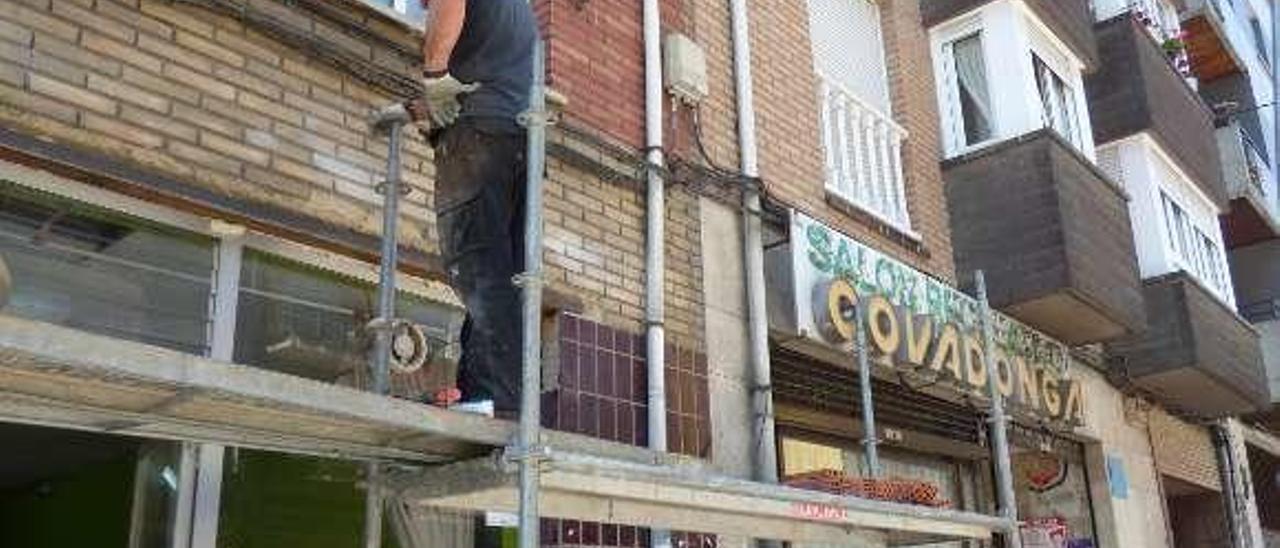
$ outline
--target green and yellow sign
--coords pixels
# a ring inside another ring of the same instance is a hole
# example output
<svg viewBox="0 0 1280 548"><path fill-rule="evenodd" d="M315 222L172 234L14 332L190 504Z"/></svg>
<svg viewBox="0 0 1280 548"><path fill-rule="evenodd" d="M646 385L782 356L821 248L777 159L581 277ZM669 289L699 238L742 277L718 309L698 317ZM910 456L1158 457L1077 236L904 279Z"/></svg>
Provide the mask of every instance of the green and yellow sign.
<svg viewBox="0 0 1280 548"><path fill-rule="evenodd" d="M977 300L882 253L796 212L792 216L792 255L798 327L802 335L834 347L850 350L858 328L855 321L857 307L862 307L871 357L875 364L943 382L975 398L987 398L993 381L1012 409L1056 421L1080 424L1084 414L1083 386L1067 377L1069 358L1067 346L999 312L992 314L993 344L992 353L997 372L995 379L988 376L979 322L981 306Z"/></svg>

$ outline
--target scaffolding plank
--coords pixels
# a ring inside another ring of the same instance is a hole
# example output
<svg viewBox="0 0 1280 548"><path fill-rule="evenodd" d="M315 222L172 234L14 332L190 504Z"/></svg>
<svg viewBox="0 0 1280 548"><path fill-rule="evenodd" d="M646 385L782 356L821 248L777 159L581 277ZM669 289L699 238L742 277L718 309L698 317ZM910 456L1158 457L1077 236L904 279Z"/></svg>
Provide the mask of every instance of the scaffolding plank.
<svg viewBox="0 0 1280 548"><path fill-rule="evenodd" d="M210 442L360 458L390 458L426 462L471 457L505 445L512 435L512 424L260 369L218 362L193 355L0 314L0 419L61 427Z"/></svg>

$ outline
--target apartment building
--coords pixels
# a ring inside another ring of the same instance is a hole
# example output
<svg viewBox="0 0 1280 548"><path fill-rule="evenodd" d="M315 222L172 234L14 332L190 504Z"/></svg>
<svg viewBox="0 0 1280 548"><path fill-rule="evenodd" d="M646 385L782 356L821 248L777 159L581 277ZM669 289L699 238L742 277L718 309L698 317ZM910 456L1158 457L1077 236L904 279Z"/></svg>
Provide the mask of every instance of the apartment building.
<svg viewBox="0 0 1280 548"><path fill-rule="evenodd" d="M1193 31L1180 51L1164 47L1180 26L1223 33L1223 7L1049 0L815 0L784 2L538 0L549 85L560 113L548 136L545 205L542 423L551 453L539 538L543 546L648 546L667 537L674 546L720 546L776 537L800 545L1002 546L991 391L1008 405L1011 488L1027 546L1218 546L1233 519L1221 494L1257 481L1220 473L1223 442L1266 477L1265 432L1234 421L1221 441L1202 421L1256 412L1268 399L1258 332L1235 312L1245 299L1239 257L1266 240L1236 240L1274 202L1275 180L1261 171L1275 154L1260 84L1214 64L1222 59ZM0 317L0 440L15 448L0 479L0 544L211 547L355 545L366 526L366 461L390 462L385 546L513 545L509 475L482 454L509 445L514 425L423 404L454 379L463 307L444 284L435 234L432 150L413 134L403 141L398 312L429 342L421 365L392 371L389 399L370 394L367 323L373 319L389 136L368 126L369 111L415 92L422 10L414 0L6 0L0 7L0 251L13 274L13 298ZM663 191L659 317L647 308L654 177ZM645 26L659 13L667 89L652 117ZM898 480L916 495L887 494L888 482L840 496L813 492L813 477ZM753 302L755 276L763 276L763 310ZM976 295L980 269L993 315ZM1253 506L1266 509L1272 493L1258 488ZM93 515L67 528L67 511Z"/></svg>

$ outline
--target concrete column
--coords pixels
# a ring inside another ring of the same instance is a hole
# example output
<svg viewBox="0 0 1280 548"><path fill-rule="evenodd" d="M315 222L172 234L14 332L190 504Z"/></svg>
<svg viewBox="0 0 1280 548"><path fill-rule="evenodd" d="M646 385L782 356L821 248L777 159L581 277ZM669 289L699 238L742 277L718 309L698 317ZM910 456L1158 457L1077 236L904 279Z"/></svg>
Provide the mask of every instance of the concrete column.
<svg viewBox="0 0 1280 548"><path fill-rule="evenodd" d="M740 211L707 198L700 198L705 334L711 408L712 450L713 463L726 473L745 478L751 477L751 428L753 423L751 415L748 325ZM749 545L747 538L721 539L721 546L740 547Z"/></svg>

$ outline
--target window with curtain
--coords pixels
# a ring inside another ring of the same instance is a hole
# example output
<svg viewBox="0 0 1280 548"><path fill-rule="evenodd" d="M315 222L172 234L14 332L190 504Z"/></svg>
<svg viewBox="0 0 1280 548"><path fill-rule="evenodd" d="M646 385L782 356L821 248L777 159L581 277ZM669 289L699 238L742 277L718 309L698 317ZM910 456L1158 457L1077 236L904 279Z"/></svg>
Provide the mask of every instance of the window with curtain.
<svg viewBox="0 0 1280 548"><path fill-rule="evenodd" d="M1075 91L1037 55L1033 53L1032 58L1042 110L1042 118L1046 127L1054 129L1059 135L1079 149L1083 147L1082 139L1077 127L1077 119Z"/></svg>
<svg viewBox="0 0 1280 548"><path fill-rule="evenodd" d="M991 139L994 135L994 120L989 82L987 78L981 33L976 33L954 41L945 46L954 67L955 90L960 114L959 120L962 125L963 146L972 146Z"/></svg>

